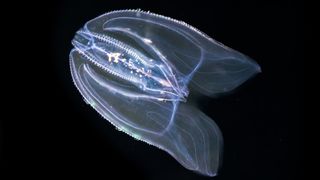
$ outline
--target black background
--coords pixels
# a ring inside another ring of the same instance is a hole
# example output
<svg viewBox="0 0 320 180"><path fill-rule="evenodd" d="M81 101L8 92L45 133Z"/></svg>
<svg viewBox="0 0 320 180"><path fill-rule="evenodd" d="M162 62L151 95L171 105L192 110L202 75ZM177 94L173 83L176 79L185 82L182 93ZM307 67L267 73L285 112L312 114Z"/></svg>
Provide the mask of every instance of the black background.
<svg viewBox="0 0 320 180"><path fill-rule="evenodd" d="M13 94L3 98L10 97L5 109L9 116L3 116L0 124L1 170L11 176L39 176L70 175L74 177L80 177L84 175L99 176L104 179L116 179L112 177L136 179L210 179L185 169L170 156L163 151L136 140L117 130L85 103L73 84L70 76L68 55L72 47L70 42L75 32L87 21L99 15L112 10L138 8L182 20L196 27L217 40L253 58L261 65L262 73L247 82L232 94L215 99L204 97L200 103L201 109L219 125L224 137L224 145L223 164L216 179L262 179L298 179L303 177L304 168L302 163L304 120L303 92L304 84L304 46L302 37L303 21L303 4L295 1L252 1L248 0L240 1L232 0L216 1L147 1L132 0L70 1L17 4L7 17L19 12L19 18L9 19L6 28L10 33L2 36L15 37L7 47L12 70L2 76L7 86L6 90Z"/></svg>

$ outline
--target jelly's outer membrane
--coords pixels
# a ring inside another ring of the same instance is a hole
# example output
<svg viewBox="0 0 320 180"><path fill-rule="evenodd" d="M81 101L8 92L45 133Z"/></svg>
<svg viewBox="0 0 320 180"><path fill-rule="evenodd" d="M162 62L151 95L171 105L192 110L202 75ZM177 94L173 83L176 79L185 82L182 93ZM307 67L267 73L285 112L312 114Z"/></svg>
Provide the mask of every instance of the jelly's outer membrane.
<svg viewBox="0 0 320 180"><path fill-rule="evenodd" d="M78 31L73 41L74 48L70 54L70 61L72 76L77 87L86 101L106 119L122 131L136 138L166 151L185 167L189 169L205 175L212 176L216 175L221 162L222 146L222 136L218 127L212 119L204 114L194 105L188 101L188 93L200 93L208 96L212 96L233 90L249 78L260 71L260 66L248 57L219 43L187 24L165 17L140 11L126 10L108 13L89 21L82 29Z"/></svg>

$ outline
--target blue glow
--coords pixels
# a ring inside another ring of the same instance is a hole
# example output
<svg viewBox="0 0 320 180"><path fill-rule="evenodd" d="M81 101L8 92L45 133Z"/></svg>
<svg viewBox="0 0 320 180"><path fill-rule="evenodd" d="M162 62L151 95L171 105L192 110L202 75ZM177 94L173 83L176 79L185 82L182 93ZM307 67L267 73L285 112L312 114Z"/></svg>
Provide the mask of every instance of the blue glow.
<svg viewBox="0 0 320 180"><path fill-rule="evenodd" d="M155 14L138 10L122 10L110 12L87 22L76 34L72 42L74 48L70 54L71 71L74 83L87 102L107 120L120 130L137 139L162 149L167 152L186 168L208 176L216 176L219 167L222 151L222 136L218 127L211 118L207 116L188 100L189 93L200 94L212 96L233 90L249 78L260 71L260 66L248 57L219 43L193 27L181 21Z"/></svg>

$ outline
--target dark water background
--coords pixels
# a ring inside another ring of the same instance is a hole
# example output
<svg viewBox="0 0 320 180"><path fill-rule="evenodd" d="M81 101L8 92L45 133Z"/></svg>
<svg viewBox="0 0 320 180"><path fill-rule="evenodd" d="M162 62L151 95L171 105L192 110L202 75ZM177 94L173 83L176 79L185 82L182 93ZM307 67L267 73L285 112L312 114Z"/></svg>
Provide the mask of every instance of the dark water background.
<svg viewBox="0 0 320 180"><path fill-rule="evenodd" d="M261 65L262 73L253 78L232 94L215 99L204 98L199 102L201 109L219 125L224 137L224 148L223 163L218 176L212 179L223 180L239 179L252 180L271 180L278 179L285 180L302 179L304 170L303 162L304 106L304 46L302 32L304 27L303 14L303 4L295 1L252 1L248 0L240 1L233 0L217 1L138 1L104 0L78 1L69 1L17 4L11 14L22 13L18 18L13 18L5 27L10 33L2 36L13 36L16 40L7 46L11 51L7 51L15 69L14 73L4 73L3 77L7 86L6 90L14 94L16 98L4 103L10 116L3 116L0 125L0 146L2 171L11 176L21 175L25 177L31 176L50 177L56 175L63 177L67 175L78 177L87 174L91 176L99 176L103 179L116 179L111 176L133 179L209 179L188 171L166 153L158 149L140 142L117 130L84 102L71 80L68 55L72 47L70 42L74 34L86 21L111 10L139 8L185 21L194 26L221 42L253 58ZM22 49L17 52L14 48ZM12 28L11 24L18 27Z"/></svg>

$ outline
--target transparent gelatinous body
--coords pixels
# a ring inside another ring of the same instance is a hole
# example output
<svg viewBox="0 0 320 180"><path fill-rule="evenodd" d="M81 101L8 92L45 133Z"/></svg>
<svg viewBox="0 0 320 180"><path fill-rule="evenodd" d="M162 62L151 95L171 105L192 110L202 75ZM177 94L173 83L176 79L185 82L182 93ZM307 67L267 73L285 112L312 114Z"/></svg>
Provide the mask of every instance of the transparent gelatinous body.
<svg viewBox="0 0 320 180"><path fill-rule="evenodd" d="M216 175L220 162L222 151L222 136L219 129L212 119L207 116L188 100L189 93L201 94L212 96L233 90L249 78L260 71L259 66L248 57L219 43L193 27L183 22L159 15L138 10L123 10L110 12L87 22L76 34L72 42L74 48L70 54L70 61L72 77L77 88L88 103L107 120L119 129L137 139L162 149L171 155L186 168L208 176Z"/></svg>

